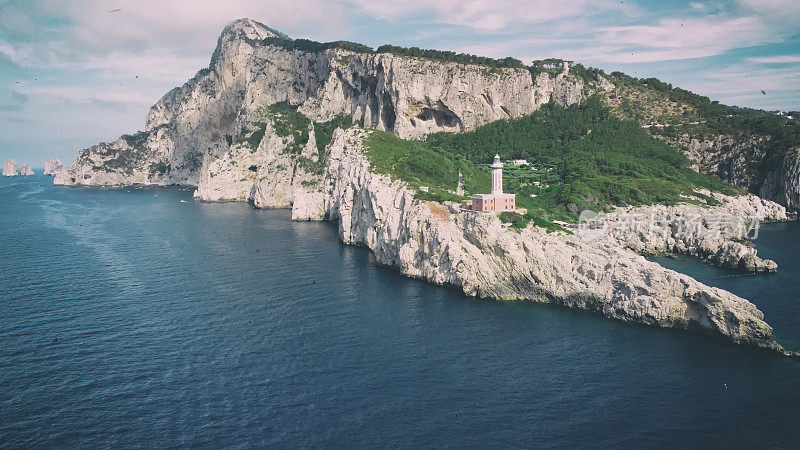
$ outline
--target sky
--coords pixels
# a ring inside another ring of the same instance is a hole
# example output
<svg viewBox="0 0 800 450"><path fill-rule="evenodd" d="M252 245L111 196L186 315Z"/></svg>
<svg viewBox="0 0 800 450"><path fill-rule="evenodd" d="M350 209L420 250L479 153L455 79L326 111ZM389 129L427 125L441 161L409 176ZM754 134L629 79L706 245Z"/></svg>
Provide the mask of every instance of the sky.
<svg viewBox="0 0 800 450"><path fill-rule="evenodd" d="M745 0L711 1L649 0L438 0L180 1L80 0L68 1L0 0L0 162L10 158L40 167L52 156L71 164L79 149L143 129L149 107L171 88L182 84L208 64L221 29L235 18L250 17L294 37L319 41L348 40L376 47L384 43L458 51L494 57L512 56L525 61L553 57L571 60L609 71L619 70L637 77L655 77L727 104L773 110L800 110L800 0Z"/></svg>

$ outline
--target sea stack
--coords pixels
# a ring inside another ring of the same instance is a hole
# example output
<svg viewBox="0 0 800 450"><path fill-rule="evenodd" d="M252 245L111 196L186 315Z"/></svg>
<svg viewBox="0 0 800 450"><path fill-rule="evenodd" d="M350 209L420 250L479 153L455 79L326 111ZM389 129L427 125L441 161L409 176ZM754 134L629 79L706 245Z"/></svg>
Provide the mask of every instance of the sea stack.
<svg viewBox="0 0 800 450"><path fill-rule="evenodd" d="M44 174L53 176L60 171L64 170L65 168L63 164L58 158L52 158L46 162L44 168Z"/></svg>
<svg viewBox="0 0 800 450"><path fill-rule="evenodd" d="M28 164L25 164L20 166L19 171L19 175L22 176L30 176L35 174L34 172Z"/></svg>
<svg viewBox="0 0 800 450"><path fill-rule="evenodd" d="M4 165L2 175L5 176L16 176L17 174L16 161L14 160L7 160Z"/></svg>

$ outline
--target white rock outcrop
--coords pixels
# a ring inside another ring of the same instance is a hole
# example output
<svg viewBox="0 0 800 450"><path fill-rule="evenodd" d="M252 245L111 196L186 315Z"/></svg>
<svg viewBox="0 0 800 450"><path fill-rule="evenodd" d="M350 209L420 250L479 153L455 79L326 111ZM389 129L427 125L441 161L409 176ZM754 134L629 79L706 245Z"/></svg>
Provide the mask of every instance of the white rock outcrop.
<svg viewBox="0 0 800 450"><path fill-rule="evenodd" d="M45 162L44 171L44 175L48 175L55 176L59 172L66 170L63 164L58 158L52 158Z"/></svg>
<svg viewBox="0 0 800 450"><path fill-rule="evenodd" d="M35 174L31 167L27 164L24 164L19 167L19 175L22 176L31 176Z"/></svg>
<svg viewBox="0 0 800 450"><path fill-rule="evenodd" d="M18 175L17 167L16 165L16 161L14 160L8 160L4 163L2 175L5 176L14 176Z"/></svg>
<svg viewBox="0 0 800 450"><path fill-rule="evenodd" d="M750 243L751 238L757 237L759 225L768 222L784 221L788 219L786 208L772 201L762 199L754 195L744 195L735 197L707 191L697 191L700 195L713 199L719 206L707 207L685 204L672 206L658 205L639 207L618 208L611 213L603 214L603 220L609 232L607 237L642 255L653 255L671 252L698 257L718 266L752 272L772 272L777 270L777 263L759 258L755 249Z"/></svg>
<svg viewBox="0 0 800 450"><path fill-rule="evenodd" d="M292 208L292 220L299 221L322 221L325 217L325 195L321 192L309 192L303 189L298 189L294 194L294 200Z"/></svg>

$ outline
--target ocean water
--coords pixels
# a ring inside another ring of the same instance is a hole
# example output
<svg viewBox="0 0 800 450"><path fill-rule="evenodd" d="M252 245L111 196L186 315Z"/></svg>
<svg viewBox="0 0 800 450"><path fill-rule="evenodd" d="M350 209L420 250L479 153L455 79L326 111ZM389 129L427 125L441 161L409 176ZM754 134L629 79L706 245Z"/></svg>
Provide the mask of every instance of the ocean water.
<svg viewBox="0 0 800 450"><path fill-rule="evenodd" d="M727 446L800 447L800 360L731 344L706 336L621 323L585 312L522 302L498 302L467 297L456 290L402 277L396 270L378 265L366 249L340 245L335 226L324 223L292 223L286 210L257 210L242 203L208 204L192 201L190 189L89 189L52 187L50 177L0 178L0 447L263 446L497 447L516 446ZM764 228L757 242L762 254L778 261L782 271L773 275L745 275L706 266L690 259L662 259L662 263L749 298L761 308L782 342L800 350L799 266L800 228L797 223Z"/></svg>

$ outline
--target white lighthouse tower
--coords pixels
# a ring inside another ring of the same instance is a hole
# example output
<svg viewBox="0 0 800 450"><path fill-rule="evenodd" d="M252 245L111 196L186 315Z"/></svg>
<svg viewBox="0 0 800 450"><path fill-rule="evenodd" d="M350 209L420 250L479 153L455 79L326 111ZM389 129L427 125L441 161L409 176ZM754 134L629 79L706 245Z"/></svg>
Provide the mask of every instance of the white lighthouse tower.
<svg viewBox="0 0 800 450"><path fill-rule="evenodd" d="M512 193L506 194L503 193L503 179L502 174L503 164L500 159L499 155L496 155L491 166L491 194L472 194L471 201L465 200L462 204L462 208L466 210L486 212L518 212L524 214L526 209L516 209L516 195Z"/></svg>
<svg viewBox="0 0 800 450"><path fill-rule="evenodd" d="M497 195L503 193L503 183L502 172L503 164L500 159L499 155L496 154L494 158L493 164L491 166L492 171L491 178L491 194Z"/></svg>

